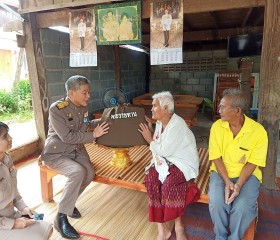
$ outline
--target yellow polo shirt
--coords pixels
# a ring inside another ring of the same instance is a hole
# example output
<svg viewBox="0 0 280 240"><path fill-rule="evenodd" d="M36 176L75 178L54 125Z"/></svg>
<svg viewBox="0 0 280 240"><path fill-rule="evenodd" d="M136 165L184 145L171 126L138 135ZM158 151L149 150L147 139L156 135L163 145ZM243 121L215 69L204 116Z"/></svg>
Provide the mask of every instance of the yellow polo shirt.
<svg viewBox="0 0 280 240"><path fill-rule="evenodd" d="M215 122L212 126L210 131L209 146L209 160L211 161L221 157L226 167L229 178L234 178L239 177L242 169L247 162L257 165L256 169L254 170L253 175L257 177L260 182L262 182L262 173L259 167L265 167L266 163L266 159L268 144L268 140L267 133L263 126L257 122L251 119L244 115L245 117L245 121L243 126L237 136L234 138L232 133L229 127L229 123L220 119ZM211 170L217 171L213 161L210 168L210 172Z"/></svg>

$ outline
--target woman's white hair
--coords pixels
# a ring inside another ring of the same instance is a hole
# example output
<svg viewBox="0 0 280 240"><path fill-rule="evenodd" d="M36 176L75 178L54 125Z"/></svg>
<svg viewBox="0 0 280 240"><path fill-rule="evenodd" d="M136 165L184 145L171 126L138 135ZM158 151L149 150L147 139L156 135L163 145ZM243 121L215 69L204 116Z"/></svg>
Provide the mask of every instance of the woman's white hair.
<svg viewBox="0 0 280 240"><path fill-rule="evenodd" d="M172 94L168 91L165 91L157 93L152 96L153 99L158 99L159 103L161 107L167 106L168 112L171 114L175 113L174 112L174 100Z"/></svg>

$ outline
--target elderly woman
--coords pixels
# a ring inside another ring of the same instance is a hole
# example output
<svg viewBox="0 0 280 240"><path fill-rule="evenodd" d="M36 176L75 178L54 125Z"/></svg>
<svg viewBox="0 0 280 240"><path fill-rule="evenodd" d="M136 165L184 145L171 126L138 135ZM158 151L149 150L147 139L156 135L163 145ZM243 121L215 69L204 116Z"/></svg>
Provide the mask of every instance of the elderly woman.
<svg viewBox="0 0 280 240"><path fill-rule="evenodd" d="M8 132L9 128L4 122L0 122L0 240L16 240L20 239L37 240L42 240L49 239L51 235L53 230L51 225L46 222L42 221L37 221L33 219L35 212L28 207L23 200L18 191L17 186L16 170L10 157L6 152L6 151L10 149L12 145L12 139ZM15 208L19 209L16 212Z"/></svg>
<svg viewBox="0 0 280 240"><path fill-rule="evenodd" d="M184 213L185 209L188 204L197 200L199 196L199 191L193 180L198 176L199 160L195 138L183 119L174 113L174 101L170 92L162 92L154 95L152 105L152 118L157 120L155 130L153 134L152 125L148 120L148 124L140 124L140 131L145 139L150 145L150 149L152 152L153 158L150 165L146 169L147 174L145 178L145 183L148 195L149 215L149 221L153 222L157 222L158 228L158 233L157 240L161 240L168 239L171 235L171 230L167 228L166 222L175 220L175 225L176 239L184 240L188 238L184 230L184 225L181 218Z"/></svg>

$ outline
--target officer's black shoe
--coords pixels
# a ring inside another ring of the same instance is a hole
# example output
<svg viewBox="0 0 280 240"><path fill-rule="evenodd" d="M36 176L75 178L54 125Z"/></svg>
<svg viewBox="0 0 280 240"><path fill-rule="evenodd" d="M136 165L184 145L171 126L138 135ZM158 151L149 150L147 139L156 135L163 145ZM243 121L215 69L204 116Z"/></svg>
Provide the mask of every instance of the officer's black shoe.
<svg viewBox="0 0 280 240"><path fill-rule="evenodd" d="M63 238L70 239L78 239L80 238L80 234L74 229L68 221L67 216L67 215L62 213L58 213L54 221L54 226L56 230L60 233Z"/></svg>
<svg viewBox="0 0 280 240"><path fill-rule="evenodd" d="M72 215L67 215L72 218L77 219L81 218L81 215L78 209L75 207L73 211Z"/></svg>

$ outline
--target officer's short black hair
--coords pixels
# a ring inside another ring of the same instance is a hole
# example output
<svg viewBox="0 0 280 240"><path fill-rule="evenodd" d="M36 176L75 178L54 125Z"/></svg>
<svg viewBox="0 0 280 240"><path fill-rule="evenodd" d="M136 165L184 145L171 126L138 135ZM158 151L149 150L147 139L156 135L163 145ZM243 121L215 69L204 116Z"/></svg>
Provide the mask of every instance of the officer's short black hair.
<svg viewBox="0 0 280 240"><path fill-rule="evenodd" d="M0 138L3 138L1 137L9 131L9 129L8 125L4 124L6 123L0 122Z"/></svg>
<svg viewBox="0 0 280 240"><path fill-rule="evenodd" d="M89 80L85 77L80 75L73 75L75 76L71 76L67 81L66 80L65 87L67 94L69 90L74 90L74 91L79 89L81 85L90 84Z"/></svg>

